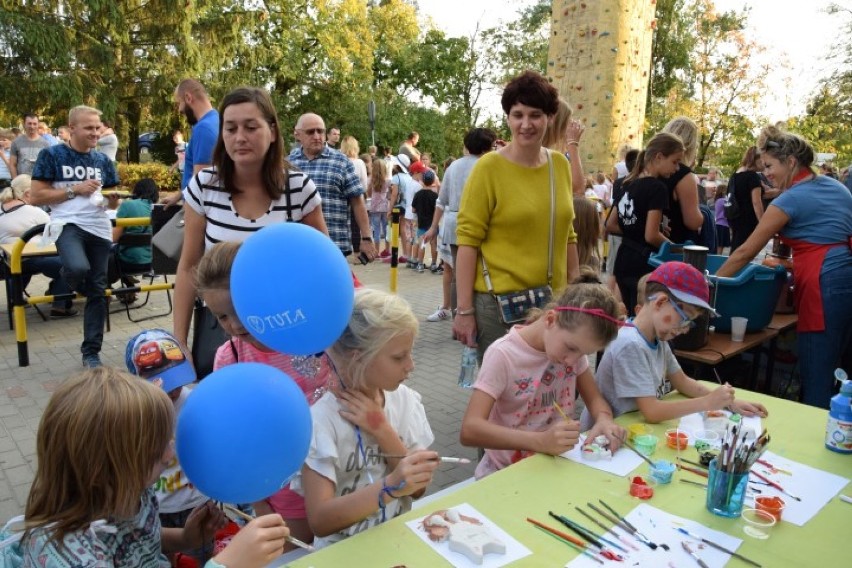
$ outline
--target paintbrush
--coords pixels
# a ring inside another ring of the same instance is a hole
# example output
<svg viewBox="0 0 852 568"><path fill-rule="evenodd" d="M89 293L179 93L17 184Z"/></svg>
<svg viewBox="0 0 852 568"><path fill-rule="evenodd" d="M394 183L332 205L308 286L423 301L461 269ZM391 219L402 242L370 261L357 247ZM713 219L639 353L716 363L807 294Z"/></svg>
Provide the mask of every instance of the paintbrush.
<svg viewBox="0 0 852 568"><path fill-rule="evenodd" d="M678 463L676 465L678 469L684 470L695 474L708 479L709 476L707 472L687 466L684 466Z"/></svg>
<svg viewBox="0 0 852 568"><path fill-rule="evenodd" d="M441 456L436 458L431 458L426 461L439 461L443 463L449 463L468 464L472 463L470 459L462 457L453 457ZM388 459L402 459L408 456L403 455L394 455L380 454L380 457Z"/></svg>
<svg viewBox="0 0 852 568"><path fill-rule="evenodd" d="M554 400L553 405L556 409L567 422L571 422L571 420L564 411L558 403L558 402Z"/></svg>
<svg viewBox="0 0 852 568"><path fill-rule="evenodd" d="M610 528L577 506L574 508L581 514L587 518L606 532L611 532L615 536L624 544L633 550L638 551L639 549L637 548L624 537L615 531L615 527ZM612 545L626 553L628 551L612 543Z"/></svg>
<svg viewBox="0 0 852 568"><path fill-rule="evenodd" d="M702 568L710 568L689 546L684 540L681 543L684 550L693 558L694 558L698 565Z"/></svg>
<svg viewBox="0 0 852 568"><path fill-rule="evenodd" d="M227 511L249 522L255 519L254 517L236 508L226 504L223 504L223 510ZM310 552L314 552L314 547L292 536L287 536L285 540L298 547L302 548Z"/></svg>
<svg viewBox="0 0 852 568"><path fill-rule="evenodd" d="M562 515L558 515L549 510L549 515L599 549L599 553L605 558L609 560L622 561L623 558L611 551L605 549L602 543L606 543L612 545L616 548L623 550L619 546L614 544L603 536L599 535Z"/></svg>
<svg viewBox="0 0 852 568"><path fill-rule="evenodd" d="M648 457L643 454L628 441L622 437L621 441L624 445L635 453L639 456L650 465L653 467L656 467L655 463Z"/></svg>
<svg viewBox="0 0 852 568"><path fill-rule="evenodd" d="M707 539L691 533L682 527L679 527L674 529L692 538L700 541L710 546L750 564L758 568L762 568L760 564L732 550L726 548L714 542Z"/></svg>
<svg viewBox="0 0 852 568"><path fill-rule="evenodd" d="M785 490L782 486L763 475L755 471L751 471L751 473L768 484L769 486L774 488L791 498L797 501L801 502L803 500L801 498L792 494Z"/></svg>
<svg viewBox="0 0 852 568"><path fill-rule="evenodd" d="M632 535L635 538L644 544L648 544L637 537L631 529L624 523L617 518L606 512L600 509L592 503L587 503L587 506L609 521L613 523L628 534Z"/></svg>
<svg viewBox="0 0 852 568"><path fill-rule="evenodd" d="M695 466L702 469L708 469L707 467L697 462L692 461L688 459L681 457L678 456L677 459L682 462Z"/></svg>
<svg viewBox="0 0 852 568"><path fill-rule="evenodd" d="M603 506L620 520L628 527L631 529L633 534L653 549L657 549L658 545L652 541L622 516L617 513L614 509L607 504L601 499L597 499ZM667 545L661 545L664 549L668 550Z"/></svg>
<svg viewBox="0 0 852 568"><path fill-rule="evenodd" d="M604 562L598 558L586 547L586 543L568 534L551 527L539 521L530 518L526 518L527 521L548 534L558 539L564 543L569 545L576 550L589 557L600 564Z"/></svg>
<svg viewBox="0 0 852 568"><path fill-rule="evenodd" d="M683 479L679 479L680 482L700 487L706 489L708 485L697 482L689 480Z"/></svg>

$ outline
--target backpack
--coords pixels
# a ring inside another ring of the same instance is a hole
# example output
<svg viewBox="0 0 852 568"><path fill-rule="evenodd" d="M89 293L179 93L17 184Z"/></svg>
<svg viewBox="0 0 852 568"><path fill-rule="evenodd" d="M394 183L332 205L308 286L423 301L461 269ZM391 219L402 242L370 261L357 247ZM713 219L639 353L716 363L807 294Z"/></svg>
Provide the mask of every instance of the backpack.
<svg viewBox="0 0 852 568"><path fill-rule="evenodd" d="M726 195L723 207L724 213L727 220L732 220L738 218L741 214L740 208L737 200L733 191L731 191Z"/></svg>

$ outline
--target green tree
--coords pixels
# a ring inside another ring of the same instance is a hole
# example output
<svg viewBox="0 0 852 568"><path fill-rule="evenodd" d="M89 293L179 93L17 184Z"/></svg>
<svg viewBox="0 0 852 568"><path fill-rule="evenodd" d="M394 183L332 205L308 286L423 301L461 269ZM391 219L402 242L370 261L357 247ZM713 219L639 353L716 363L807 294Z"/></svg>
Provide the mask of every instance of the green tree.
<svg viewBox="0 0 852 568"><path fill-rule="evenodd" d="M145 1L140 0L102 1L64 0L35 0L27 2L4 1L0 5L0 40L5 56L0 61L0 106L17 113L34 110L56 122L66 122L68 109L81 103L99 107L108 119L114 121L120 137L135 142L141 121L150 114L152 101L169 98L180 71L188 61L200 60L197 45L191 39L191 14L184 1L172 0Z"/></svg>

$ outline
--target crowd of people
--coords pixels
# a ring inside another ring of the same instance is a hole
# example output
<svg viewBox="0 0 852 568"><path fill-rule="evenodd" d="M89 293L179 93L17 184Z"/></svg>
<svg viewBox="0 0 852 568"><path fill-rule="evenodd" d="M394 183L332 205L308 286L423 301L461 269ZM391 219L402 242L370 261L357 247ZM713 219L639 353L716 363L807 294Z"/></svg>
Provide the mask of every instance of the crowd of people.
<svg viewBox="0 0 852 568"><path fill-rule="evenodd" d="M242 241L263 227L286 222L303 223L326 235L342 253L368 263L389 257L388 221L396 207L402 209L400 262L417 272L441 273L442 304L426 321L452 321L453 337L477 352L481 368L460 427L461 443L485 450L475 475L482 478L534 453L559 455L578 444L582 432L605 437L615 451L626 433L614 418L635 410L651 423L705 410L731 409L745 415L767 416L764 406L742 400L728 383L711 390L684 373L667 343L713 312L707 278L688 263L666 262L654 270L646 261L664 242L712 242L725 249L720 212L733 233L732 254L717 274L733 276L778 234L794 248L803 402L826 408L832 389L831 378L852 330L852 193L843 184L813 170L814 150L803 138L772 126L765 128L725 187L717 171L694 175L697 125L686 117L675 117L642 148L623 148L612 179L600 171L587 184L580 159L583 127L549 80L529 70L508 82L500 99L511 138L503 142L489 129L473 128L464 137L465 156L444 165L442 180L413 131L395 153L373 147L362 155L357 141L312 112L301 115L291 130L280 122L267 91L246 86L230 91L215 109L201 82L187 78L174 89L175 102L193 129L187 143L175 150L184 178L181 194L165 199L167 207L183 201L185 229L177 276L173 331L144 332L128 341L128 373L100 364L109 254L114 237L102 195L119 184L112 158L97 149L105 129L98 109L81 105L70 111L67 142L52 145L39 135L36 117L25 118L25 134L14 140L10 174L30 164L30 193L3 192L0 234L17 236L3 219L22 210L32 224L47 222L57 243L59 267L36 267L59 285L86 295L82 357L86 371L67 380L52 396L37 435L38 469L23 518L6 526L2 554L69 567L106 559L116 566L169 565L185 554L210 567L261 566L289 548L289 534L319 547L332 544L403 513L428 488L439 461L429 446L435 441L419 394L404 383L414 368L412 354L421 319L401 297L356 285L354 308L344 333L322 353L299 357L270 350L238 320L231 295L230 275ZM260 362L284 370L297 382L311 408L314 432L300 474L274 495L243 507L259 515L219 550L211 549L213 535L226 519L182 475L171 443L177 414L192 391L186 387L209 371L243 362ZM138 348L149 341L166 341L185 363L162 374L138 366ZM146 181L117 214L144 215L159 197ZM606 233L620 239L606 254L612 281L604 283L601 241ZM587 356L603 351L599 369L593 371ZM675 389L687 400L663 399ZM195 347L214 347L208 357ZM130 264L146 260L129 254ZM285 146L291 132L297 144Z"/></svg>

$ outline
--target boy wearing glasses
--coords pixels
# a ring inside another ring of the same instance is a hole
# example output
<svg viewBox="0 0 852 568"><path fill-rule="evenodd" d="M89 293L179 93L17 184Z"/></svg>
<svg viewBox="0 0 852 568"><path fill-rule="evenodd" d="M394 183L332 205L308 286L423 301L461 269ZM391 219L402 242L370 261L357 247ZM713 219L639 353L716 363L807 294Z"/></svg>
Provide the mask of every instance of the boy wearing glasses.
<svg viewBox="0 0 852 568"><path fill-rule="evenodd" d="M696 268L681 262L668 262L661 265L648 276L643 296L644 303L633 321L633 326L621 328L617 338L607 347L596 373L596 381L601 392L612 408L615 416L638 409L648 423L656 423L703 411L726 409L748 416L767 416L767 411L761 404L735 400L735 390L727 383L715 389L708 388L684 373L667 342L695 326L694 321L704 310L716 315L709 303L709 287L703 275ZM687 398L686 400L664 400L665 395L675 389ZM591 428L592 418L584 411L581 420L581 429Z"/></svg>

